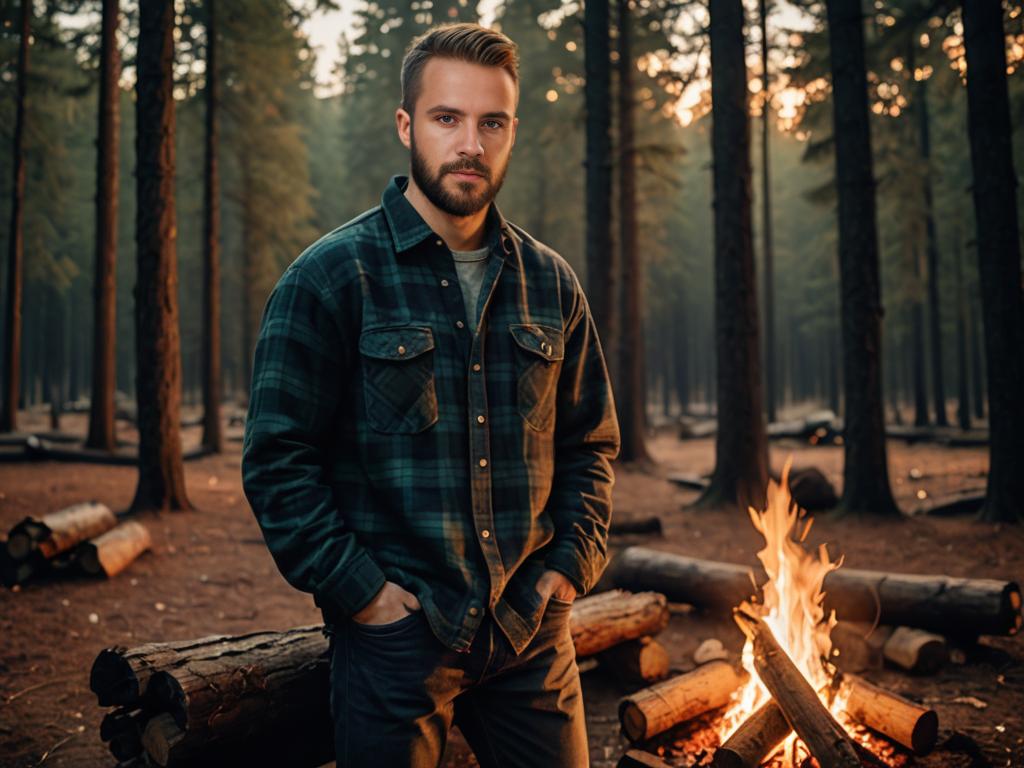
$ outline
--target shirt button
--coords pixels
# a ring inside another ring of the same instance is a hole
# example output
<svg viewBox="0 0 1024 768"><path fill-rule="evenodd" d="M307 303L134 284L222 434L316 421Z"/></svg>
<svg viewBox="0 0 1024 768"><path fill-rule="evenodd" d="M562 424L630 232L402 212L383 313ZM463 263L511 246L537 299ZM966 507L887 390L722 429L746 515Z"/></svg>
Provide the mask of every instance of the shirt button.
<svg viewBox="0 0 1024 768"><path fill-rule="evenodd" d="M449 283L450 282L446 279L442 279L440 282L442 287L448 287Z"/></svg>
<svg viewBox="0 0 1024 768"><path fill-rule="evenodd" d="M399 355L403 355L406 353L406 349L404 346L400 345L397 347L397 351Z"/></svg>
<svg viewBox="0 0 1024 768"><path fill-rule="evenodd" d="M479 612L478 608L475 606L471 606L473 607L470 607L468 612L470 616L477 616Z"/></svg>
<svg viewBox="0 0 1024 768"><path fill-rule="evenodd" d="M478 363L474 363L472 366L472 370L475 372L479 372L481 369L481 365Z"/></svg>
<svg viewBox="0 0 1024 768"><path fill-rule="evenodd" d="M490 536L490 531L486 529L485 529L481 531L481 537L487 540Z"/></svg>
<svg viewBox="0 0 1024 768"><path fill-rule="evenodd" d="M436 245L441 246L443 245L443 240L439 239L436 240Z"/></svg>
<svg viewBox="0 0 1024 768"><path fill-rule="evenodd" d="M481 458L478 463L481 468L486 468L488 462L486 458Z"/></svg>
<svg viewBox="0 0 1024 768"><path fill-rule="evenodd" d="M485 423L485 416L481 414L477 416L477 422L481 424Z"/></svg>
<svg viewBox="0 0 1024 768"><path fill-rule="evenodd" d="M461 329L462 327L463 329L464 325L463 321L459 320L456 322L456 326Z"/></svg>

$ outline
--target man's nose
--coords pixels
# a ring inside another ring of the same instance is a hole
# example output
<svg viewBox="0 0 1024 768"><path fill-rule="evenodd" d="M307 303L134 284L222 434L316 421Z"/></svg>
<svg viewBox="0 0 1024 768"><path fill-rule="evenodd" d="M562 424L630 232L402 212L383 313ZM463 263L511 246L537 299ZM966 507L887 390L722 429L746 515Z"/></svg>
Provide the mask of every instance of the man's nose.
<svg viewBox="0 0 1024 768"><path fill-rule="evenodd" d="M459 134L458 146L457 150L460 156L469 157L479 157L483 155L484 151L480 138L480 134L479 127L469 121L463 123L462 129Z"/></svg>

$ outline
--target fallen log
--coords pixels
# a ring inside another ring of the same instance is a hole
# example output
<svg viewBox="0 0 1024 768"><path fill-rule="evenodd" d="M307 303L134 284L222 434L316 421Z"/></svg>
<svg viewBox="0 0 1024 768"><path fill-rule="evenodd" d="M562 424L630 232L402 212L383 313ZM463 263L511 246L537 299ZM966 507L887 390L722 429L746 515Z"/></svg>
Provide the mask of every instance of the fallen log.
<svg viewBox="0 0 1024 768"><path fill-rule="evenodd" d="M882 647L883 654L885 659L910 672L917 674L934 674L949 660L949 652L946 639L940 635L908 627L899 627L894 629Z"/></svg>
<svg viewBox="0 0 1024 768"><path fill-rule="evenodd" d="M319 637L323 651L327 644L320 627L313 626L281 631L267 631L238 636L213 636L183 641L144 644L133 648L115 647L102 650L94 661L90 675L90 688L97 696L99 706L120 706L133 707L150 704L153 695L148 689L155 674L168 671L175 675L177 670L186 667L192 658L202 658L218 651L234 654L240 668L244 662L239 659L247 653L259 653L259 649L272 651L283 638L287 646L289 637Z"/></svg>
<svg viewBox="0 0 1024 768"><path fill-rule="evenodd" d="M142 734L148 717L141 709L130 710L126 709L117 709L104 716L100 726L100 737L102 741L109 743L109 747L114 757L120 761L129 760L143 754Z"/></svg>
<svg viewBox="0 0 1024 768"><path fill-rule="evenodd" d="M793 731L775 700L769 700L744 721L739 727L715 752L712 764L715 768L757 768L786 738Z"/></svg>
<svg viewBox="0 0 1024 768"><path fill-rule="evenodd" d="M651 534L661 535L663 531L662 521L657 515L629 520L617 521L611 523L609 530L609 535Z"/></svg>
<svg viewBox="0 0 1024 768"><path fill-rule="evenodd" d="M652 592L631 593L621 590L610 590L580 599L574 603L571 614L570 629L578 658L590 656L624 642L646 636L656 635L666 628L669 618L669 612L665 596Z"/></svg>
<svg viewBox="0 0 1024 768"><path fill-rule="evenodd" d="M90 575L104 575L110 579L125 569L140 555L151 547L151 539L148 529L138 522L130 521L121 524L109 531L80 545L76 551L77 560L83 571Z"/></svg>
<svg viewBox="0 0 1024 768"><path fill-rule="evenodd" d="M620 700L618 711L622 732L633 743L644 741L673 726L728 703L732 694L745 681L746 673L736 669L726 661L712 661L690 672L677 676L636 692Z"/></svg>
<svg viewBox="0 0 1024 768"><path fill-rule="evenodd" d="M803 741L819 765L831 768L860 768L861 764L852 741L822 703L811 685L780 646L765 623L754 615L740 609L733 613L737 623L752 643L754 666L761 681L769 691L791 727Z"/></svg>
<svg viewBox="0 0 1024 768"><path fill-rule="evenodd" d="M834 609L839 619L919 628L950 636L971 633L975 635L1014 635L1022 626L1020 587L1015 582L989 579L969 579L935 575L900 574L840 568L826 575L824 583L826 613ZM619 587L636 591L651 590L663 593L670 601L689 603L701 608L723 611L730 610L755 593L753 569L736 564L708 561L634 545L621 551L611 565L613 582Z"/></svg>
<svg viewBox="0 0 1024 768"><path fill-rule="evenodd" d="M622 756L616 765L616 768L671 768L670 764L656 756L638 749L630 749Z"/></svg>
<svg viewBox="0 0 1024 768"><path fill-rule="evenodd" d="M642 637L615 646L599 653L598 660L603 669L611 673L620 684L633 689L651 684L666 677L669 672L670 662L668 653L664 647L651 637Z"/></svg>
<svg viewBox="0 0 1024 768"><path fill-rule="evenodd" d="M934 748L938 733L938 717L935 711L918 705L855 676L843 674L840 684L840 695L847 695L846 710L851 718L901 744L919 755L925 755Z"/></svg>
<svg viewBox="0 0 1024 768"><path fill-rule="evenodd" d="M7 554L15 561L24 561L37 552L44 558L48 559L71 549L83 541L100 535L117 526L117 518L106 505L95 502L84 502L46 515L41 518L27 517L11 529L7 542Z"/></svg>

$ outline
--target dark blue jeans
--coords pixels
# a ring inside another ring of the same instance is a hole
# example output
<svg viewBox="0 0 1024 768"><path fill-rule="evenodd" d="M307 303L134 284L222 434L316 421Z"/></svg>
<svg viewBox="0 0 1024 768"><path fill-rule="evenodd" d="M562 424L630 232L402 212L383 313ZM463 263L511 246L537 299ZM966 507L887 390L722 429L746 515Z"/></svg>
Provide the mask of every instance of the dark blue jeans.
<svg viewBox="0 0 1024 768"><path fill-rule="evenodd" d="M499 628L485 617L469 651L459 654L437 640L420 610L386 625L365 625L350 621L331 628L331 711L335 725L337 768L368 766L375 768L432 767L439 765L451 725L458 725L483 768L587 768L589 760L580 678L569 628L570 604L553 598L548 604L540 628L528 647L517 657Z"/></svg>

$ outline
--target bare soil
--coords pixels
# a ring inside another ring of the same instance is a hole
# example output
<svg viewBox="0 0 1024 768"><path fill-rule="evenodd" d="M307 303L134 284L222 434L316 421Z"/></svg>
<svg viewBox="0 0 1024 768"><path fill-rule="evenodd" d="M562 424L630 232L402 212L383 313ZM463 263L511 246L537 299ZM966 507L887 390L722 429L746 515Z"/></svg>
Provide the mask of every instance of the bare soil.
<svg viewBox="0 0 1024 768"><path fill-rule="evenodd" d="M65 577L0 591L0 765L15 768L34 766L115 766L99 735L101 711L88 687L89 669L103 647L318 623L320 616L310 597L290 588L276 570L240 486L240 443L231 441L227 453L187 463L187 489L196 511L138 517L151 530L155 548L111 581ZM915 759L896 751L893 763L926 766L1024 765L1024 641L1018 638L983 638L977 646L956 651L953 662L932 677L911 677L889 668L866 675L873 681L934 708L940 717L940 748L930 756ZM1024 529L961 518L911 517L894 520L818 517L807 544L827 542L833 557L842 553L848 567L1021 580L1024 575ZM635 542L704 558L755 565L760 538L745 515L735 510L710 511L687 509L698 494L673 486L665 477L672 472L708 473L713 469L714 439L681 441L667 431L651 438L652 467L617 467L615 519L659 515L665 535L613 537L613 550ZM119 512L130 505L136 482L135 468L51 462L0 464L0 532L27 515L39 515L79 501L97 499ZM986 450L890 441L890 475L897 500L905 510L917 506L920 492L933 496L984 485ZM614 766L628 746L619 732L615 709L622 691L598 670L583 675L592 766ZM717 636L735 653L743 638L728 617L701 615L678 609L660 640L668 648L676 671L693 668L692 653L702 640ZM843 448L778 442L772 445L772 466L779 470L789 454L797 467L816 465L840 489ZM691 765L702 759L689 730L681 727L647 746L678 765ZM446 766L476 764L456 730L448 748ZM68 415L61 426L68 431L84 433L84 416ZM47 429L43 414L26 416L23 429ZM186 430L185 448L194 447L200 436L195 428Z"/></svg>

